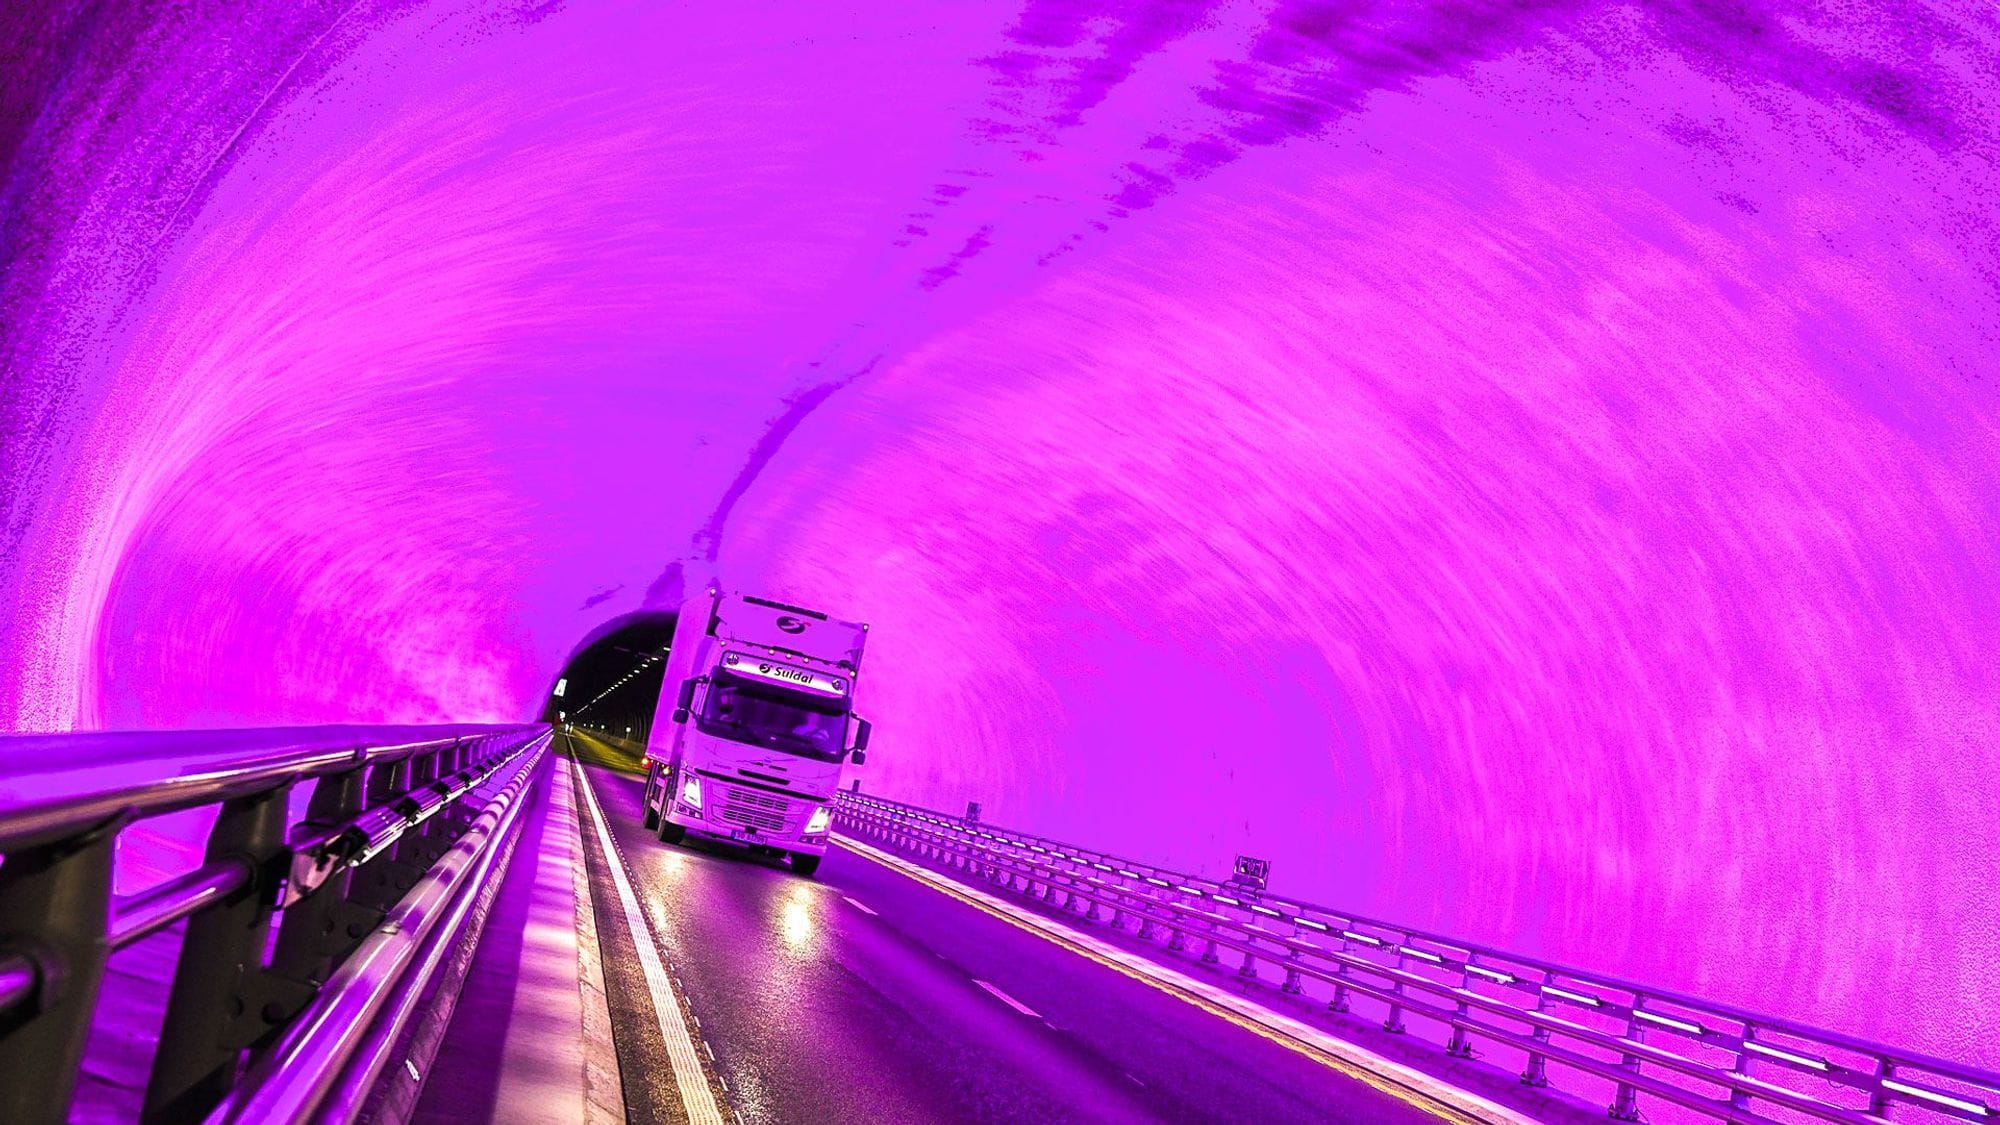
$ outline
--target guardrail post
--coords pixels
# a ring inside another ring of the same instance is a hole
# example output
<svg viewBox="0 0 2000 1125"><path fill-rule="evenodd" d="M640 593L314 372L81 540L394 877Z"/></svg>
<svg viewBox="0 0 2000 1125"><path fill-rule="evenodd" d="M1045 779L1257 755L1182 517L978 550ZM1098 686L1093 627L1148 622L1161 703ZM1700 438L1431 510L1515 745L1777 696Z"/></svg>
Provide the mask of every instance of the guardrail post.
<svg viewBox="0 0 2000 1125"><path fill-rule="evenodd" d="M1887 1091L1880 1085L1881 1081L1892 1078L1896 1072L1894 1064L1887 1059L1877 1057L1877 1086L1869 1093L1869 1107L1868 1112L1872 1117L1887 1119L1891 1103L1887 1096Z"/></svg>
<svg viewBox="0 0 2000 1125"><path fill-rule="evenodd" d="M1403 1008L1399 1003L1391 1002L1383 1026L1383 1030L1392 1034L1402 1034L1407 1030L1402 1018ZM1400 945L1396 957L1395 967L1399 970L1406 969L1408 962L1407 956L1400 951ZM1399 979L1392 983L1390 990L1392 994L1399 998L1404 995L1404 985Z"/></svg>
<svg viewBox="0 0 2000 1125"><path fill-rule="evenodd" d="M1532 1087L1545 1087L1549 1084L1546 1071L1547 1057L1531 1050L1528 1055L1525 1069L1521 1076L1522 1084ZM1552 1037L1550 1031L1544 1026L1536 1025L1531 1033L1531 1038L1538 1043L1548 1043ZM1550 1007L1550 1001L1546 993L1539 992L1535 1012L1546 1012ZM1545 984L1552 978L1546 971L1543 975Z"/></svg>
<svg viewBox="0 0 2000 1125"><path fill-rule="evenodd" d="M448 829L440 812L432 815L413 831L405 834L396 844L394 849L398 859L421 871L430 868L449 848ZM414 759L407 791L412 795L429 787L447 774L444 765L445 750L440 749L417 755Z"/></svg>
<svg viewBox="0 0 2000 1125"><path fill-rule="evenodd" d="M345 957L380 922L381 912L348 901L353 872L343 870L332 875L318 890L282 911L272 965L274 972L315 985L322 984ZM332 830L351 821L362 809L365 799L364 770L359 768L323 778L316 784L302 829L307 832Z"/></svg>
<svg viewBox="0 0 2000 1125"><path fill-rule="evenodd" d="M1461 1058L1472 1058L1474 1054L1468 1033L1462 1025L1453 1024L1446 1046L1446 1056ZM1468 968L1461 967L1460 991L1470 991L1472 976ZM1470 1005L1462 999L1456 1004L1456 1015L1462 1020L1470 1017ZM1473 954L1468 951L1465 958L1466 964L1470 964Z"/></svg>
<svg viewBox="0 0 2000 1125"><path fill-rule="evenodd" d="M1344 959L1336 959L1334 993L1327 1006L1329 1014L1344 1014L1350 1012L1349 991L1344 980L1351 975L1350 967ZM1344 954L1353 952L1354 943L1343 935L1339 951Z"/></svg>
<svg viewBox="0 0 2000 1125"><path fill-rule="evenodd" d="M34 995L0 1016L0 1120L24 1122L62 1121L66 1118L109 950L108 939L113 842L119 823L114 821L70 841L10 854L0 868L0 923L7 927L0 948L26 955L35 962L37 983Z"/></svg>
<svg viewBox="0 0 2000 1125"><path fill-rule="evenodd" d="M359 866L352 874L349 885L351 898L365 906L384 910L395 903L413 886L424 870L402 859L400 853L401 842ZM395 761L376 765L369 771L366 806L370 810L395 803L411 788L412 759L406 757Z"/></svg>
<svg viewBox="0 0 2000 1125"><path fill-rule="evenodd" d="M1607 1108L1611 1119L1622 1121L1637 1121L1641 1119L1637 1101L1637 1089L1629 1083L1621 1081L1617 1086L1613 1103ZM1637 1043L1642 1040L1644 1029L1636 1014L1642 998L1635 996L1632 1005L1634 1014L1628 1016L1626 1038ZM1621 1064L1636 1075L1640 1069L1640 1058L1629 1051L1622 1055Z"/></svg>
<svg viewBox="0 0 2000 1125"><path fill-rule="evenodd" d="M1743 1047L1738 1047L1736 1054L1736 1060L1731 1073L1746 1077L1751 1076L1752 1053ZM1750 1096L1742 1090L1732 1087L1729 1096L1731 1106L1737 1108L1747 1108L1750 1103ZM1745 1022L1742 1031L1741 1041L1748 1044L1754 1037L1754 1025Z"/></svg>
<svg viewBox="0 0 2000 1125"><path fill-rule="evenodd" d="M262 961L277 889L284 877L289 785L223 803L209 841L206 858L211 862L236 858L248 863L252 876L240 890L189 918L144 1099L143 1121L178 1121L200 1115L218 1102L233 1083L242 1051L287 1014L282 1010L309 997L311 988L285 987L267 974Z"/></svg>

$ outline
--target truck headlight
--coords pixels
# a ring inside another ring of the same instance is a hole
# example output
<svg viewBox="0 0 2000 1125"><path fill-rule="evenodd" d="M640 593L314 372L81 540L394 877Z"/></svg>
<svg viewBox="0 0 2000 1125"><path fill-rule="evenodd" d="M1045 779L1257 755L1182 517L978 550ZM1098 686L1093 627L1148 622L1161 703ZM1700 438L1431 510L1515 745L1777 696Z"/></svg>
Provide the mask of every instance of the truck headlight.
<svg viewBox="0 0 2000 1125"><path fill-rule="evenodd" d="M814 810L804 829L804 835L814 835L823 834L829 831L832 817L832 809L826 805Z"/></svg>
<svg viewBox="0 0 2000 1125"><path fill-rule="evenodd" d="M691 776L684 781L681 792L681 801L699 812L702 807L702 795L700 783L698 778Z"/></svg>

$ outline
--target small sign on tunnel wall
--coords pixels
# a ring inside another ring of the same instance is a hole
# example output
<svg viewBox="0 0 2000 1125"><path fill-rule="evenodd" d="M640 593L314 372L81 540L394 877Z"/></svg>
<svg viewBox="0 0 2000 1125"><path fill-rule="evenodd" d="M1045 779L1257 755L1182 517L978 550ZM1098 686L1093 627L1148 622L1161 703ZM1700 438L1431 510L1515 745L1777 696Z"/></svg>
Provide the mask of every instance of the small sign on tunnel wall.
<svg viewBox="0 0 2000 1125"><path fill-rule="evenodd" d="M1254 887L1259 890L1267 888L1270 865L1269 860L1248 856L1238 855L1234 861L1232 881Z"/></svg>

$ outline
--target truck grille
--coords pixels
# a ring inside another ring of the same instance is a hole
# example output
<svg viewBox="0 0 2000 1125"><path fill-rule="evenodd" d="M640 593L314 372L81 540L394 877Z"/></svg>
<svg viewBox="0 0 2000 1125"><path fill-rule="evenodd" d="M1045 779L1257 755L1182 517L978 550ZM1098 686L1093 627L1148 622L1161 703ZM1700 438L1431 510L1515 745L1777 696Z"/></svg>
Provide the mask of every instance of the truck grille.
<svg viewBox="0 0 2000 1125"><path fill-rule="evenodd" d="M723 803L719 815L722 820L766 832L780 832L784 829L791 802L780 796L735 786L723 786Z"/></svg>

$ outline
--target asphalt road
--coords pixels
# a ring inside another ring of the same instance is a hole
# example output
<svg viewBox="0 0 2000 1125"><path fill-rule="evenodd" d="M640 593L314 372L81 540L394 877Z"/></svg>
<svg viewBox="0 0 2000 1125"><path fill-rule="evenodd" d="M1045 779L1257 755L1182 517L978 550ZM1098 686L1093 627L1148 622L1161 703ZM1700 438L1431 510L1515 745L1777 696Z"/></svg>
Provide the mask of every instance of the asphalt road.
<svg viewBox="0 0 2000 1125"><path fill-rule="evenodd" d="M734 1108L749 1122L1201 1121L1431 1123L1438 1118L1253 1033L1045 941L855 853L835 848L813 881L724 845L663 845L639 825L640 778L590 766L586 770L655 934ZM629 995L611 1011L619 1038L660 1036Z"/></svg>

